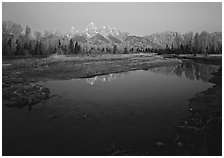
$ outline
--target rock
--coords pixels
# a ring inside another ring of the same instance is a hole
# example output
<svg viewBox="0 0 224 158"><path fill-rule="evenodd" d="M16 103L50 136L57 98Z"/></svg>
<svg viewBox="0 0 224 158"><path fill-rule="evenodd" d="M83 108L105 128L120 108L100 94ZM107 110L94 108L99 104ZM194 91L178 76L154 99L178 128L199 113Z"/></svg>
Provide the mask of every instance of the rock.
<svg viewBox="0 0 224 158"><path fill-rule="evenodd" d="M128 156L129 155L127 151L123 150L116 150L110 154L112 155L110 156Z"/></svg>
<svg viewBox="0 0 224 158"><path fill-rule="evenodd" d="M120 152L121 151L117 150L115 151L110 155L113 156L118 156Z"/></svg>
<svg viewBox="0 0 224 158"><path fill-rule="evenodd" d="M162 142L157 142L156 145L160 147L166 145Z"/></svg>
<svg viewBox="0 0 224 158"><path fill-rule="evenodd" d="M85 113L84 112L83 117L87 117L89 114L90 113Z"/></svg>
<svg viewBox="0 0 224 158"><path fill-rule="evenodd" d="M199 132L203 130L203 128L199 128L194 126L185 125L183 126L176 126L175 128L179 131L190 133L195 133Z"/></svg>
<svg viewBox="0 0 224 158"><path fill-rule="evenodd" d="M177 142L180 137L179 135L176 135L176 139L175 137L174 142Z"/></svg>
<svg viewBox="0 0 224 158"><path fill-rule="evenodd" d="M190 146L193 147L196 145L193 143L191 143Z"/></svg>
<svg viewBox="0 0 224 158"><path fill-rule="evenodd" d="M191 112L194 110L191 108L188 110Z"/></svg>
<svg viewBox="0 0 224 158"><path fill-rule="evenodd" d="M13 64L3 63L2 65L3 67L6 66L11 66Z"/></svg>
<svg viewBox="0 0 224 158"><path fill-rule="evenodd" d="M178 142L177 145L179 147L183 147L185 145L181 142Z"/></svg>
<svg viewBox="0 0 224 158"><path fill-rule="evenodd" d="M5 88L5 87L9 87L11 86L5 83L2 83L2 87Z"/></svg>
<svg viewBox="0 0 224 158"><path fill-rule="evenodd" d="M52 119L56 118L56 116L54 115L47 115L47 118Z"/></svg>
<svg viewBox="0 0 224 158"><path fill-rule="evenodd" d="M3 105L10 107L13 107L17 105L17 102L13 100L4 100L3 103Z"/></svg>
<svg viewBox="0 0 224 158"><path fill-rule="evenodd" d="M32 102L32 99L30 97L28 100L28 101L29 106Z"/></svg>

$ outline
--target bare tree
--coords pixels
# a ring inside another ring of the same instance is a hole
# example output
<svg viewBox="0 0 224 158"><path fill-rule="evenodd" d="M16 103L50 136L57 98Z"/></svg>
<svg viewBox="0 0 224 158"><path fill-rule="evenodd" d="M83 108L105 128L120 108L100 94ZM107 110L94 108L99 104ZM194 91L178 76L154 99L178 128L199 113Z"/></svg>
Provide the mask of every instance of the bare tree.
<svg viewBox="0 0 224 158"><path fill-rule="evenodd" d="M35 31L34 34L36 40L40 40L41 36L41 32L37 31Z"/></svg>
<svg viewBox="0 0 224 158"><path fill-rule="evenodd" d="M210 34L208 32L204 31L199 35L199 47L202 52L202 53L207 54L207 50L208 52L207 48L209 47L209 38Z"/></svg>

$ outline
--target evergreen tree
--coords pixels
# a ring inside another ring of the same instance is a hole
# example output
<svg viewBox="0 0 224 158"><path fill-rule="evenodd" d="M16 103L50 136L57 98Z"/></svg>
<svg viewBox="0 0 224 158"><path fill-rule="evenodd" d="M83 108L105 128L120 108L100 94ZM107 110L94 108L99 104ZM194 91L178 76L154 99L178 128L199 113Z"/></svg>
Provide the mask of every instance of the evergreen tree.
<svg viewBox="0 0 224 158"><path fill-rule="evenodd" d="M190 52L190 46L187 44L185 47L185 51L188 55Z"/></svg>
<svg viewBox="0 0 224 158"><path fill-rule="evenodd" d="M9 36L8 45L11 49L12 45L13 35L12 34Z"/></svg>
<svg viewBox="0 0 224 158"><path fill-rule="evenodd" d="M181 53L184 53L185 52L183 44L181 42L180 49Z"/></svg>
<svg viewBox="0 0 224 158"><path fill-rule="evenodd" d="M62 47L61 46L61 40L59 38L58 48Z"/></svg>
<svg viewBox="0 0 224 158"><path fill-rule="evenodd" d="M39 41L36 41L36 44L34 49L35 55L39 55L40 54L39 45Z"/></svg>
<svg viewBox="0 0 224 158"><path fill-rule="evenodd" d="M74 52L74 44L72 39L70 39L69 48L69 54L73 54Z"/></svg>
<svg viewBox="0 0 224 158"><path fill-rule="evenodd" d="M170 49L168 45L166 45L166 53L169 54L170 54Z"/></svg>
<svg viewBox="0 0 224 158"><path fill-rule="evenodd" d="M127 47L125 47L124 50L124 54L127 54Z"/></svg>
<svg viewBox="0 0 224 158"><path fill-rule="evenodd" d="M75 45L75 49L74 53L77 54L78 50L78 42L76 42Z"/></svg>
<svg viewBox="0 0 224 158"><path fill-rule="evenodd" d="M38 47L39 45L38 50L39 48L39 55L43 55L42 46L42 42L40 40Z"/></svg>
<svg viewBox="0 0 224 158"><path fill-rule="evenodd" d="M19 55L20 54L21 46L21 45L18 39L16 41L16 55Z"/></svg>
<svg viewBox="0 0 224 158"><path fill-rule="evenodd" d="M116 54L117 50L117 46L115 45L113 48L113 54Z"/></svg>
<svg viewBox="0 0 224 158"><path fill-rule="evenodd" d="M81 50L81 48L79 44L78 43L77 41L75 44L75 54L78 54Z"/></svg>

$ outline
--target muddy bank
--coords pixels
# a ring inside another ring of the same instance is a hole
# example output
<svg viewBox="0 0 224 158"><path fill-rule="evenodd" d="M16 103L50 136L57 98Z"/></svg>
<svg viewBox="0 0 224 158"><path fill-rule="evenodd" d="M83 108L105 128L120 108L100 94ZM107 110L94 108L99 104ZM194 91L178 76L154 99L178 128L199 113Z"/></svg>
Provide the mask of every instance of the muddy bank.
<svg viewBox="0 0 224 158"><path fill-rule="evenodd" d="M62 79L83 78L87 78L99 75L107 75L105 74L124 72L142 69L148 69L152 67L166 66L178 64L182 61L175 59L166 59L160 56L145 54L131 54L127 55L113 55L91 56L74 56L70 57L62 56L53 56L48 58L40 59L27 59L8 62L13 65L4 70L6 71L9 70L9 71L14 70L19 71L22 78L30 79L35 80L46 79Z"/></svg>
<svg viewBox="0 0 224 158"><path fill-rule="evenodd" d="M199 93L189 100L189 111L191 112L191 116L183 121L181 124L176 127L180 134L178 137L177 141L184 143L184 150L187 155L201 155L218 156L222 156L222 71L221 66L217 73L213 73L214 77L209 82L214 83L213 87L205 91Z"/></svg>
<svg viewBox="0 0 224 158"><path fill-rule="evenodd" d="M13 107L22 108L25 106L29 106L29 110L31 110L32 106L33 105L42 101L42 100L46 100L49 99L50 95L50 93L49 89L46 88L40 85L39 85L33 81L24 79L25 78L18 77L19 72L12 71L10 74L9 72L5 73L3 71L2 86L2 96L3 100L2 102L3 106Z"/></svg>
<svg viewBox="0 0 224 158"><path fill-rule="evenodd" d="M222 63L222 56L220 55L204 55L198 54L194 56L195 55L189 54L176 55L174 54L166 54L168 55L163 55L164 58L177 58L182 60L184 59L188 59L198 62L210 64L215 65L221 65Z"/></svg>
<svg viewBox="0 0 224 158"><path fill-rule="evenodd" d="M152 67L156 67L168 65L173 65L181 63L181 61L176 59L165 59L160 56L145 54L130 54L126 55L110 55L74 56L62 56L58 55L40 59L34 58L30 58L10 60L3 60L3 74L2 78L3 92L3 105L11 107L20 107L29 106L30 108L35 104L50 98L50 90L37 84L38 81L48 80L53 79L59 79L87 78L99 75L103 75L113 73L125 72L130 71L142 69L148 69Z"/></svg>

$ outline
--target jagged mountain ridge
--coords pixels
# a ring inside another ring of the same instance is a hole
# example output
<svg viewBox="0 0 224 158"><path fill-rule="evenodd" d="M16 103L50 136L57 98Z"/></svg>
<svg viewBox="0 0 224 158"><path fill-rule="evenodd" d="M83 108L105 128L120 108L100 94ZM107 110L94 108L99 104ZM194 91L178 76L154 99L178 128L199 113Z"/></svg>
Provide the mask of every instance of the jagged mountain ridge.
<svg viewBox="0 0 224 158"><path fill-rule="evenodd" d="M81 42L83 43L88 42L96 45L107 44L112 45L110 46L117 45L121 45L119 44L128 45L134 47L138 47L143 48L147 47L150 48L165 49L167 46L171 48L172 47L176 48L180 47L180 44L192 44L194 39L195 33L191 32L185 34L177 33L179 32L168 31L160 33L156 33L149 35L140 37L140 36L129 35L129 33L125 32L123 32L115 28L111 28L110 26L105 26L97 27L93 24L95 23L90 23L84 30L80 31L76 30L73 26L71 33L74 41ZM212 33L206 33L209 37L210 40L209 43L213 43L210 41L217 41L219 44L222 40L222 33L220 32L216 32Z"/></svg>
<svg viewBox="0 0 224 158"><path fill-rule="evenodd" d="M73 41L82 42L88 42L96 45L105 44L109 44L113 45L116 44L120 44L123 40L121 34L122 34L119 30L115 29L111 29L113 28L107 26L97 27L93 24L95 23L90 23L84 30L80 31L78 30L74 27L72 27L70 33L69 33L72 37Z"/></svg>

